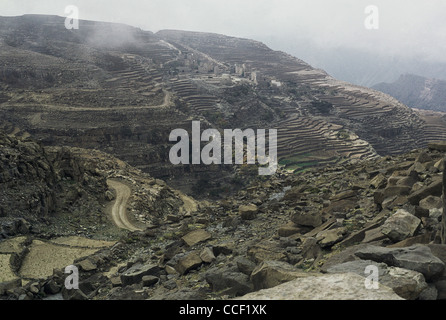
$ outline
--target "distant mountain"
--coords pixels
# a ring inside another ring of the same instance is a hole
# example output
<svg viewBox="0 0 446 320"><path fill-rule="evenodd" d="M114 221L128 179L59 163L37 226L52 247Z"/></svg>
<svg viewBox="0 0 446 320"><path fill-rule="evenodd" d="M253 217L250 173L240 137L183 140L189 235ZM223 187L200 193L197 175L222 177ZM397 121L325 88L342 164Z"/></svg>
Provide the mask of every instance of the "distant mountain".
<svg viewBox="0 0 446 320"><path fill-rule="evenodd" d="M426 57L403 55L399 55L391 52L379 53L370 50L347 47L341 45L332 47L316 43L313 39L297 38L290 42L288 38L281 37L277 35L271 36L260 35L254 38L262 41L272 48L290 53L294 56L298 57L316 68L322 69L335 78L341 80L362 86L371 87L382 82L393 82L397 80L400 75L405 73L416 74L425 77L446 80L446 63L444 62L431 60Z"/></svg>
<svg viewBox="0 0 446 320"><path fill-rule="evenodd" d="M376 89L390 95L399 100L408 106L414 108L429 110L446 112L446 81L443 80L427 78L411 74L400 75L398 80L392 83L379 83L372 88Z"/></svg>

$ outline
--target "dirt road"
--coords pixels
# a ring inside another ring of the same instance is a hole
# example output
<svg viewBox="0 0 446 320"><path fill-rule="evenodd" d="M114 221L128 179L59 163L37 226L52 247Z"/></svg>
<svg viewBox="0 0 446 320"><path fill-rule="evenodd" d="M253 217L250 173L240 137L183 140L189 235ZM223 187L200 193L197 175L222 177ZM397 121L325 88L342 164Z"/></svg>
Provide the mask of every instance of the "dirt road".
<svg viewBox="0 0 446 320"><path fill-rule="evenodd" d="M107 180L108 186L116 191L116 198L111 211L111 215L114 222L119 228L126 229L132 231L138 231L143 230L133 225L129 220L127 216L126 210L127 202L130 196L131 192L130 188L126 185L120 182L113 180Z"/></svg>

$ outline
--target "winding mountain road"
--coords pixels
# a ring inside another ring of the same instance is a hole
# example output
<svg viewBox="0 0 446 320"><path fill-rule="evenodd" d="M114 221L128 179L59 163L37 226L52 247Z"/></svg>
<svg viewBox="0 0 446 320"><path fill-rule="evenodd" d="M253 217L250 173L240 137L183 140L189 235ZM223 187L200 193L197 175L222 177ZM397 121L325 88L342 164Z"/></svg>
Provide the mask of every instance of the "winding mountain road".
<svg viewBox="0 0 446 320"><path fill-rule="evenodd" d="M115 201L111 210L111 215L114 222L119 228L126 229L130 231L141 231L141 229L132 224L129 220L127 216L126 208L128 200L131 194L131 190L128 186L123 183L119 182L115 180L107 180L108 186L116 191L116 197Z"/></svg>

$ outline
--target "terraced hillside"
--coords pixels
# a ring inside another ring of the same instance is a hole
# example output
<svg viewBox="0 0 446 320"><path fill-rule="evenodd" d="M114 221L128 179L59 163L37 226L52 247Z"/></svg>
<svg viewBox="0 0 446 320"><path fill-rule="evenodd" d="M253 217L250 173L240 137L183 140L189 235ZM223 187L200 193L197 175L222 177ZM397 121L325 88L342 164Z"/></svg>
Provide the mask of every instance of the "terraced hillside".
<svg viewBox="0 0 446 320"><path fill-rule="evenodd" d="M446 132L444 122L425 118L392 98L379 92L335 80L327 74L286 53L274 51L259 42L213 34L176 31L161 31L155 34L125 25L81 20L79 30L66 30L63 17L31 15L21 17L0 17L0 128L12 135L24 137L31 135L46 145L66 145L105 151L185 191L200 194L210 192L217 196L234 187L231 183L247 180L234 177L234 166L172 166L168 159L170 147L169 134L175 128L191 129L192 120L201 120L202 126L220 129L251 128L278 129L278 152L281 162L288 170L299 171L309 167L368 159L387 154L396 154L426 145L427 141L440 138L437 132Z"/></svg>

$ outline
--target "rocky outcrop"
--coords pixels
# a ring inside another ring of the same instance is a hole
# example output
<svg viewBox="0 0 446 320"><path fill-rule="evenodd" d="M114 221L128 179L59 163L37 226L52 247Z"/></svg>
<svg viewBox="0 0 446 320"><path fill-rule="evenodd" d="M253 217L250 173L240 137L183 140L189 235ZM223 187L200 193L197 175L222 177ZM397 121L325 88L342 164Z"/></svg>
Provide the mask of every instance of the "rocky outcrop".
<svg viewBox="0 0 446 320"><path fill-rule="evenodd" d="M442 221L441 230L441 242L444 244L446 244L446 168L443 173L443 193L442 197L443 205ZM442 161L444 161L444 169L446 165L446 158Z"/></svg>

